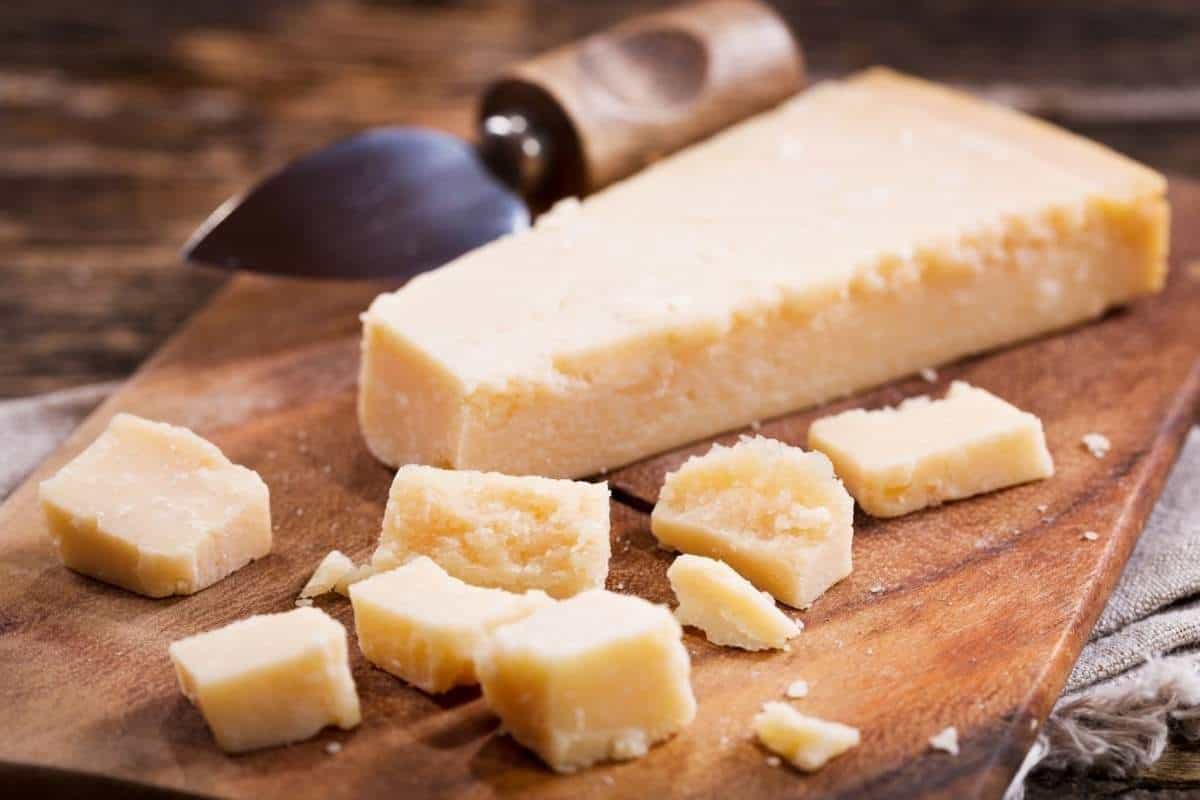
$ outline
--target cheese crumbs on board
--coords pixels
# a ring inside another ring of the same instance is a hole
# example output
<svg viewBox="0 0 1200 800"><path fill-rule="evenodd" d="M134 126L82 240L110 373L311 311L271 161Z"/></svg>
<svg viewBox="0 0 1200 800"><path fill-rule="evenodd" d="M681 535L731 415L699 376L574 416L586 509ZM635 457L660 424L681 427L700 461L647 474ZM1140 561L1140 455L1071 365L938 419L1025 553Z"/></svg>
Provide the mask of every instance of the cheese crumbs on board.
<svg viewBox="0 0 1200 800"><path fill-rule="evenodd" d="M231 462L216 446L185 428L118 413L103 433L86 449L40 485L39 496L48 529L62 562L72 570L150 597L193 594L209 586L271 551L272 539L268 487L254 471Z"/></svg>
<svg viewBox="0 0 1200 800"><path fill-rule="evenodd" d="M857 746L861 742L858 729L843 724L824 720L803 714L788 704L781 702L767 702L760 713L754 717L753 728L759 740L766 748L782 757L798 769L805 771L814 771L821 768L830 760Z"/></svg>
<svg viewBox="0 0 1200 800"><path fill-rule="evenodd" d="M651 530L662 546L721 560L752 583L787 605L804 608L851 571L853 502L825 456L762 437L744 437L732 447L715 445L704 455L690 458L677 470L668 475L651 516Z"/></svg>
<svg viewBox="0 0 1200 800"><path fill-rule="evenodd" d="M1105 435L1096 432L1092 432L1084 435L1081 439L1082 444L1095 458L1100 459L1106 456L1111 448L1111 442Z"/></svg>
<svg viewBox="0 0 1200 800"><path fill-rule="evenodd" d="M933 736L930 737L929 744L932 749L943 751L953 756L957 756L959 752L958 732L955 726L949 726Z"/></svg>
<svg viewBox="0 0 1200 800"><path fill-rule="evenodd" d="M757 589L728 565L715 559L685 554L676 558L666 573L679 604L674 614L681 624L700 628L711 643L750 650L779 649L786 647L788 639L800 635L800 627L778 608L770 595Z"/></svg>
<svg viewBox="0 0 1200 800"><path fill-rule="evenodd" d="M335 590L338 584L342 581L356 569L353 561L339 550L333 550L325 556L299 594L300 599L312 598Z"/></svg>

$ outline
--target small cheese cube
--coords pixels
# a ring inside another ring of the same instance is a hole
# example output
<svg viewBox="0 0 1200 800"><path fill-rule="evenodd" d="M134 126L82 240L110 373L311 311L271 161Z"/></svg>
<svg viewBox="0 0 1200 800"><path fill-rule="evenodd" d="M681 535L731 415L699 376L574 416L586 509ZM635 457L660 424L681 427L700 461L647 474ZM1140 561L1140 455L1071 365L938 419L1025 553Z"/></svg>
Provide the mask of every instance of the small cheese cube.
<svg viewBox="0 0 1200 800"><path fill-rule="evenodd" d="M830 586L850 574L853 502L833 473L829 460L819 453L809 453L765 437L744 438L732 447L716 445L705 455L691 458L667 477L651 519L652 532L663 545L685 552L721 559L754 584L790 606L807 607Z"/></svg>
<svg viewBox="0 0 1200 800"><path fill-rule="evenodd" d="M674 615L681 624L700 628L712 643L752 650L785 648L787 640L801 633L798 625L778 608L770 595L758 590L724 562L704 557L685 554L678 556L666 573L679 603Z"/></svg>
<svg viewBox="0 0 1200 800"><path fill-rule="evenodd" d="M523 620L500 628L480 650L476 664L484 697L516 740L533 750L549 765L559 772L570 772L605 759L632 759L644 755L650 746L688 725L695 716L696 706L690 683L690 660L681 640L681 628L668 610L636 597L593 589L534 613Z"/></svg>
<svg viewBox="0 0 1200 800"><path fill-rule="evenodd" d="M312 598L333 591L355 571L356 567L350 558L338 550L333 550L325 556L299 594L299 599Z"/></svg>
<svg viewBox="0 0 1200 800"><path fill-rule="evenodd" d="M309 607L282 613L255 616L172 643L169 650L183 694L198 706L219 745L228 752L240 752L307 739L329 724L349 729L358 725L361 718L358 698L349 666L345 627L320 610Z"/></svg>
<svg viewBox="0 0 1200 800"><path fill-rule="evenodd" d="M604 587L610 554L609 527L609 491L606 484L450 470L408 464L397 472L389 495L380 542L371 562L378 572L395 567L418 555L428 555L451 575L474 585L517 591L539 589L556 598L565 598L587 589Z"/></svg>
<svg viewBox="0 0 1200 800"><path fill-rule="evenodd" d="M760 741L766 748L784 758L797 768L806 771L817 770L830 760L842 754L860 743L860 734L856 728L803 714L784 702L767 702L753 721L753 728Z"/></svg>
<svg viewBox="0 0 1200 800"><path fill-rule="evenodd" d="M217 447L187 429L119 413L91 445L40 486L40 501L51 535L63 564L76 571L150 597L195 593L269 552L272 539L268 488L254 471L232 463Z"/></svg>
<svg viewBox="0 0 1200 800"><path fill-rule="evenodd" d="M349 586L359 644L366 659L375 665L431 693L443 692L455 686L477 683L474 652L496 627L515 621L555 602L537 589L521 594L472 586L452 577L427 557L419 557L403 566L371 577Z"/></svg>
<svg viewBox="0 0 1200 800"><path fill-rule="evenodd" d="M903 401L898 407L867 411L860 408L814 421L809 431L809 446L826 454L863 510L877 517L895 517L930 506L1053 475L1054 469L1040 420L984 390L956 380L941 401L922 396Z"/></svg>

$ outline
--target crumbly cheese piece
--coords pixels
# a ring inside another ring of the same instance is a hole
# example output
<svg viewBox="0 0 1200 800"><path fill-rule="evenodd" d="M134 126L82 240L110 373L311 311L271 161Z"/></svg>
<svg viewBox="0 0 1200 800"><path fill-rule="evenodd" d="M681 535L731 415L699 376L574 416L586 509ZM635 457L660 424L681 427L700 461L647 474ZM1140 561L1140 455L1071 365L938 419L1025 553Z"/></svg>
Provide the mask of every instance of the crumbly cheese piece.
<svg viewBox="0 0 1200 800"><path fill-rule="evenodd" d="M650 747L691 723L697 709L690 683L690 660L681 640L682 629L667 609L632 596L594 590L574 596L497 630L477 654L477 670L485 699L515 739L538 754L551 768L566 773L606 759L626 760L643 756Z"/></svg>
<svg viewBox="0 0 1200 800"><path fill-rule="evenodd" d="M565 477L586 475L1001 345L1074 324L1164 285L1168 214L1163 176L1095 144L1027 116L882 69L817 85L779 107L729 129L583 201L575 212L488 245L375 300L365 315L358 415L368 446L381 460Z"/></svg>
<svg viewBox="0 0 1200 800"><path fill-rule="evenodd" d="M312 598L333 591L355 571L356 567L350 558L338 550L333 550L324 557L308 581L299 594L299 599Z"/></svg>
<svg viewBox="0 0 1200 800"><path fill-rule="evenodd" d="M316 608L299 608L289 612L255 616L175 642L168 648L183 692L201 711L219 745L228 752L241 752L308 739L329 724L348 730L358 725L361 717L358 697L348 663L347 637L343 625Z"/></svg>
<svg viewBox="0 0 1200 800"><path fill-rule="evenodd" d="M953 756L959 755L959 745L957 728L953 726L949 726L933 736L929 737L929 744L931 748L945 752Z"/></svg>
<svg viewBox="0 0 1200 800"><path fill-rule="evenodd" d="M371 562L376 572L397 566L420 554L429 556L452 575L474 585L520 591L537 588L556 598L564 598L587 589L604 587L610 554L609 491L607 484L440 469L409 464L397 471L388 499L380 542Z"/></svg>
<svg viewBox="0 0 1200 800"><path fill-rule="evenodd" d="M1103 434L1093 432L1084 435L1081 440L1082 445L1096 458L1099 459L1105 457L1111 449L1111 441Z"/></svg>
<svg viewBox="0 0 1200 800"><path fill-rule="evenodd" d="M818 420L809 428L808 445L828 455L853 497L866 512L878 517L894 517L930 506L1054 475L1054 469L1040 419L983 390L956 380L942 400L930 400L926 395L906 400L896 407L871 410L856 409Z"/></svg>
<svg viewBox="0 0 1200 800"><path fill-rule="evenodd" d="M744 438L731 448L716 444L705 456L693 457L667 476L651 518L652 531L662 545L681 551L721 559L754 584L790 606L807 607L828 588L851 573L853 503L824 454L804 451L764 437Z"/></svg>
<svg viewBox="0 0 1200 800"><path fill-rule="evenodd" d="M150 597L190 594L209 586L270 551L272 539L268 488L254 471L234 464L215 446L187 429L119 413L89 447L40 486L40 500L50 535L64 564L73 570Z"/></svg>
<svg viewBox="0 0 1200 800"><path fill-rule="evenodd" d="M788 686L785 692L785 696L790 699L800 699L806 697L809 693L809 686L807 681L801 679L793 682Z"/></svg>
<svg viewBox="0 0 1200 800"><path fill-rule="evenodd" d="M681 624L700 628L712 643L751 650L782 649L787 645L787 640L799 634L800 629L792 619L779 610L771 596L756 589L751 583L722 561L705 557L684 554L676 558L666 573L679 604L674 614Z"/></svg>
<svg viewBox="0 0 1200 800"><path fill-rule="evenodd" d="M765 747L781 756L799 769L806 771L815 771L832 759L860 744L860 734L857 728L805 715L784 702L767 702L753 721L753 728L760 741Z"/></svg>
<svg viewBox="0 0 1200 800"><path fill-rule="evenodd" d="M534 590L521 594L472 586L452 577L429 558L421 556L396 569L374 575L349 587L359 645L368 661L427 692L441 693L455 686L477 683L474 652L495 628L520 619L555 602L543 592Z"/></svg>

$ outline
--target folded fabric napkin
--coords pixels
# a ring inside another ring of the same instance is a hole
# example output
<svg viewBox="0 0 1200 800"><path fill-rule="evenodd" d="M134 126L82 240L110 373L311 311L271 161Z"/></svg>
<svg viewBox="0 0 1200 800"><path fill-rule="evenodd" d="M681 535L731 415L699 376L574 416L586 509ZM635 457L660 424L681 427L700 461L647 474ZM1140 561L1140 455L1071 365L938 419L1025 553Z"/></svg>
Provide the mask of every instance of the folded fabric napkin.
<svg viewBox="0 0 1200 800"><path fill-rule="evenodd" d="M1176 466L1119 583L1076 664L1063 694L1006 796L1012 800L1022 797L1026 777L1036 769L1090 769L1124 775L1149 765L1161 755L1172 727L1187 738L1200 738L1200 427L1192 429ZM108 383L0 403L0 499L4 498L44 458L116 387Z"/></svg>

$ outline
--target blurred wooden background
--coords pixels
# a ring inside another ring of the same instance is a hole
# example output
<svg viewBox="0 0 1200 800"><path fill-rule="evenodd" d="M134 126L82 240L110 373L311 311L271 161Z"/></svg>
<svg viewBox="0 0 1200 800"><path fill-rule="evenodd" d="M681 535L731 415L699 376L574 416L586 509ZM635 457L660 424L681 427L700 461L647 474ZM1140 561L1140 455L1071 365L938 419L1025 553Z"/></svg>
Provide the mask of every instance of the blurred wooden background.
<svg viewBox="0 0 1200 800"><path fill-rule="evenodd" d="M660 4L643 0L470 0L156 0L9 0L0 5L0 342L0 398L127 376L223 280L220 273L181 265L175 253L194 227L223 199L298 153L371 124L416 123L468 134L475 96L486 80L507 63ZM1195 0L1069 0L1057 1L926 0L922 2L787 0L777 3L801 39L816 79L881 62L968 88L1039 113L1166 171L1200 177L1200 3ZM1044 780L1034 798L1073 794L1169 797L1200 796L1200 756L1178 747L1155 770L1132 781Z"/></svg>

